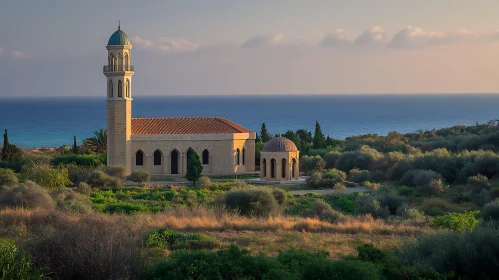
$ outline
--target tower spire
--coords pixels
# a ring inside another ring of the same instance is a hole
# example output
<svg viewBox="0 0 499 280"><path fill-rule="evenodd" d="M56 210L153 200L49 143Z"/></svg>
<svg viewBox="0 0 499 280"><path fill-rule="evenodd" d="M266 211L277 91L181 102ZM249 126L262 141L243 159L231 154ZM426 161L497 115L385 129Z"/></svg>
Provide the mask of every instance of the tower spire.
<svg viewBox="0 0 499 280"><path fill-rule="evenodd" d="M120 31L120 20L118 20L119 23L118 28Z"/></svg>

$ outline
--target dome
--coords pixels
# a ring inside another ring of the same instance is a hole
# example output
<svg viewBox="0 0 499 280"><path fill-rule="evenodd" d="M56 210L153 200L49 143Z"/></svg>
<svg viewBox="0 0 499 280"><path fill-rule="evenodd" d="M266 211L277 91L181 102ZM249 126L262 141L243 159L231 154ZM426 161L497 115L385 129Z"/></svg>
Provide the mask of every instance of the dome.
<svg viewBox="0 0 499 280"><path fill-rule="evenodd" d="M130 42L129 38L125 32L124 32L120 29L117 30L117 31L112 34L108 42L108 44L109 46L114 45L131 45Z"/></svg>
<svg viewBox="0 0 499 280"><path fill-rule="evenodd" d="M298 150L295 144L290 140L284 137L280 136L278 137L272 138L272 139L265 143L262 149L262 152L293 152L298 151Z"/></svg>

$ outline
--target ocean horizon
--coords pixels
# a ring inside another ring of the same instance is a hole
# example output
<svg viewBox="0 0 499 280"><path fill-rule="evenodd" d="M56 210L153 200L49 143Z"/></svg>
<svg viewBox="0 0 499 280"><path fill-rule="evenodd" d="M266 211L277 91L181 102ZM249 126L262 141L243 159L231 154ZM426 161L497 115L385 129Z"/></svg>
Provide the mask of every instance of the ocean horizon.
<svg viewBox="0 0 499 280"><path fill-rule="evenodd" d="M384 135L392 131L404 133L435 129L457 125L467 125L499 118L499 94L360 94L338 95L279 95L253 95L229 96L225 95L169 96L133 96L132 117L224 117L258 133L264 121L270 133L276 133L303 128L313 132L316 119L320 123L323 133L333 138L344 139L350 136L374 133ZM80 145L84 138L91 137L93 131L106 126L106 97L86 97L0 97L0 129L8 128L10 142L24 148L57 147L64 145L72 145L75 135Z"/></svg>

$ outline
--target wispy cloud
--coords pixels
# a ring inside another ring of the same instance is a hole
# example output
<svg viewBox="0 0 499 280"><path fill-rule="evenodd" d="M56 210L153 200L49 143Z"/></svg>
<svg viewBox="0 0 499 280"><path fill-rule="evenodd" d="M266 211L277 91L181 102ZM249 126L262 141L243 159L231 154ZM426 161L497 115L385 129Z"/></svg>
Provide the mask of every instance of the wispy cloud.
<svg viewBox="0 0 499 280"><path fill-rule="evenodd" d="M355 44L371 46L369 45L378 45L382 44L386 42L387 35L385 31L379 26L374 26L366 30L359 35L354 41Z"/></svg>
<svg viewBox="0 0 499 280"><path fill-rule="evenodd" d="M326 34L319 44L325 46L333 47L340 46L345 46L351 44L347 37L345 30L341 29L337 29L336 32Z"/></svg>
<svg viewBox="0 0 499 280"><path fill-rule="evenodd" d="M284 38L284 34L282 32L276 34L272 36L257 36L248 38L241 46L241 48L249 48L266 47L276 45L282 42L283 38Z"/></svg>
<svg viewBox="0 0 499 280"><path fill-rule="evenodd" d="M136 36L132 38L133 43L140 47L154 51L161 52L190 51L194 51L199 48L199 44L192 42L182 38L162 37L155 41L148 39L143 38Z"/></svg>

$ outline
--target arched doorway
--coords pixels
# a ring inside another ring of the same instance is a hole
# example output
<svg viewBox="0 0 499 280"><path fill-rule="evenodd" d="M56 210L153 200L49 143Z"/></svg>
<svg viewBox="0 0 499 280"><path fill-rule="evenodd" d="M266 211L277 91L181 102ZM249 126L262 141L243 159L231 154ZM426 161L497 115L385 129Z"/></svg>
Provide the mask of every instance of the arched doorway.
<svg viewBox="0 0 499 280"><path fill-rule="evenodd" d="M271 178L275 178L276 176L276 169L275 171L276 165L276 161L275 159L271 159Z"/></svg>
<svg viewBox="0 0 499 280"><path fill-rule="evenodd" d="M144 153L140 150L136 152L135 165L138 166L143 166L144 164Z"/></svg>
<svg viewBox="0 0 499 280"><path fill-rule="evenodd" d="M171 174L179 174L179 152L175 150L173 150L170 157L171 159Z"/></svg>
<svg viewBox="0 0 499 280"><path fill-rule="evenodd" d="M292 177L293 179L296 178L296 174L294 173L296 173L295 169L296 171L296 160L297 159L293 158L292 163Z"/></svg>
<svg viewBox="0 0 499 280"><path fill-rule="evenodd" d="M287 177L286 174L286 159L282 159L281 164L281 178L285 178Z"/></svg>
<svg viewBox="0 0 499 280"><path fill-rule="evenodd" d="M262 167L261 167L263 171L263 177L266 178L267 176L266 161L266 159L263 159L262 163Z"/></svg>

